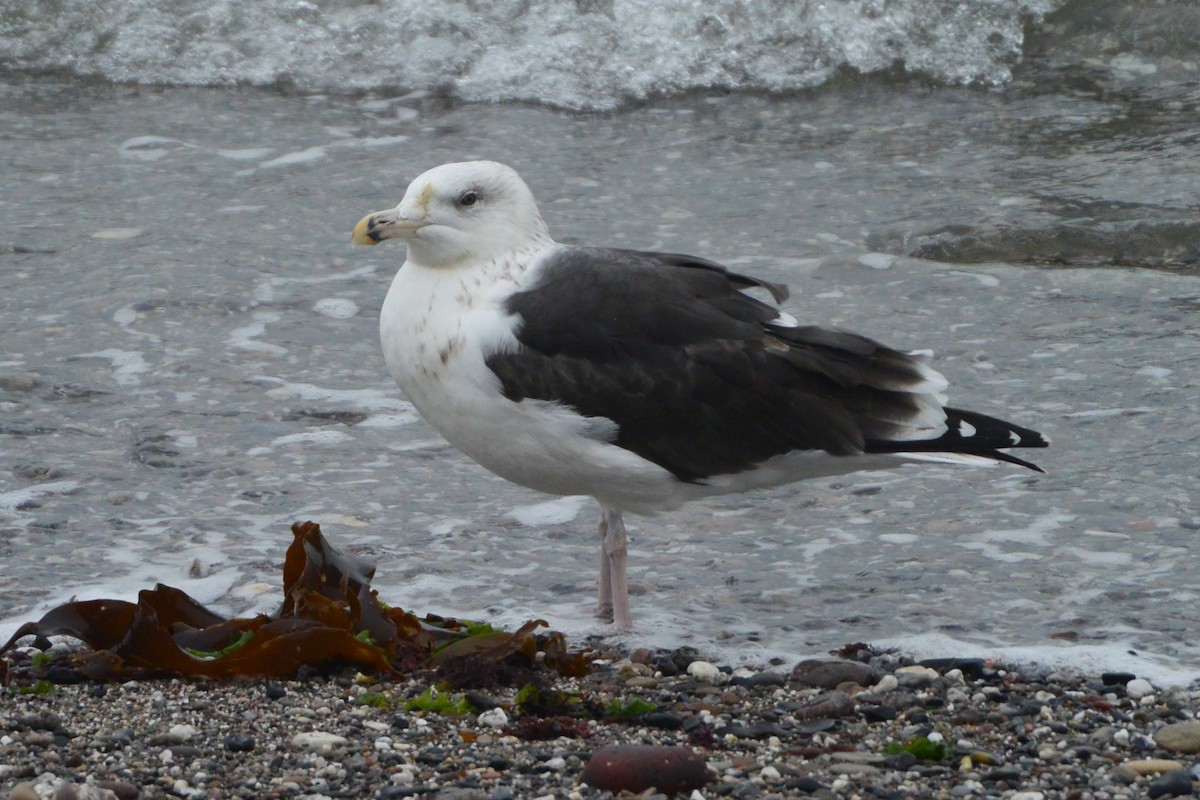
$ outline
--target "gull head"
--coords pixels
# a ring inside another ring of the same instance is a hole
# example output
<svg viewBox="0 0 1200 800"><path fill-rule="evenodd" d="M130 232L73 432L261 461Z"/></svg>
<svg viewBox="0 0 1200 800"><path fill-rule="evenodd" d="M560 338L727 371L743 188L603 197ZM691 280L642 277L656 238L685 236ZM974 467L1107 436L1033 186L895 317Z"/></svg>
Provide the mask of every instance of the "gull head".
<svg viewBox="0 0 1200 800"><path fill-rule="evenodd" d="M388 239L400 239L408 245L408 262L428 267L451 268L466 262L488 261L515 251L530 249L551 241L530 189L512 168L496 162L474 161L446 164L430 169L411 182L403 198L395 208L366 215L355 225L351 242L357 245L373 245Z"/></svg>

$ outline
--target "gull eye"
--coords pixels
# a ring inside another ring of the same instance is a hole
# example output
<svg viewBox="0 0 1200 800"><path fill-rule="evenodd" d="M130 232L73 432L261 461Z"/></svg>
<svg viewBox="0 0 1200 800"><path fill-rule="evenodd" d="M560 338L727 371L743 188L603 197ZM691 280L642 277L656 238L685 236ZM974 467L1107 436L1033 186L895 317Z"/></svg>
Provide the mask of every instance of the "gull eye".
<svg viewBox="0 0 1200 800"><path fill-rule="evenodd" d="M476 204L479 200L479 194L475 191L467 191L458 198L458 204L463 207L470 207Z"/></svg>

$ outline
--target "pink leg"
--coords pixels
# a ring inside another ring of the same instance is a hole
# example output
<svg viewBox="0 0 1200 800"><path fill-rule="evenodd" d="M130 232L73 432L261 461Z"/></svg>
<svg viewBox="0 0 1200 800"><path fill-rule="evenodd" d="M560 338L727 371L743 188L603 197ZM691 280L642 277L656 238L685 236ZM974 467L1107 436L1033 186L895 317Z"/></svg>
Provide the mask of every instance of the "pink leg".
<svg viewBox="0 0 1200 800"><path fill-rule="evenodd" d="M629 604L627 578L627 536L621 513L613 509L603 508L599 528L601 539L601 558L600 581L598 596L597 616L606 619L610 618L615 626L621 630L633 627Z"/></svg>

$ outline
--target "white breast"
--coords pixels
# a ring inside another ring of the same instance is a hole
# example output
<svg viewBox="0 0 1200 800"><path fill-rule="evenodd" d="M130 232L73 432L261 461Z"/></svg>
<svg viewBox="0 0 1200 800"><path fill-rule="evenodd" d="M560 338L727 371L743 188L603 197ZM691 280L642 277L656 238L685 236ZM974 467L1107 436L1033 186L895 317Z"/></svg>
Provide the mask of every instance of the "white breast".
<svg viewBox="0 0 1200 800"><path fill-rule="evenodd" d="M537 277L537 259L527 259L525 269L513 261L463 269L431 269L408 263L397 273L381 310L380 327L384 358L394 379L425 420L457 448L489 470L509 480L543 492L561 495L588 494L614 507L635 511L663 510L677 504L678 482L667 470L610 443L617 430L609 420L582 417L572 409L547 401L512 402L502 395L500 381L485 364L486 355L519 346L513 333L520 320L503 309L504 298Z"/></svg>

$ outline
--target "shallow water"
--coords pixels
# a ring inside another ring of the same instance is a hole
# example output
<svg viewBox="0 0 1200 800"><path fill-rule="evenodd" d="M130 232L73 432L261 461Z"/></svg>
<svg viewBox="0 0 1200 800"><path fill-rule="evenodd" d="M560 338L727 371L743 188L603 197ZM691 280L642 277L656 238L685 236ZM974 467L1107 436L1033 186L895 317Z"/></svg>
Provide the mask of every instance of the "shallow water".
<svg viewBox="0 0 1200 800"><path fill-rule="evenodd" d="M589 616L597 564L591 501L543 497L490 476L442 443L399 396L383 368L376 335L378 309L403 248L349 249L349 229L362 213L393 204L417 172L442 161L489 156L514 164L530 182L559 240L694 252L793 286L789 310L802 319L850 327L904 348L932 348L956 403L1045 431L1055 446L1033 454L1048 476L1006 467L975 471L936 466L863 474L697 504L659 518L632 518L631 575L638 643L695 644L736 660L806 655L860 639L942 656L973 652L1190 679L1200 670L1197 533L1200 411L1196 401L1200 280L1188 259L1195 240L1168 234L1199 206L1194 105L1168 109L1136 133L1120 126L1131 106L1112 99L855 82L785 99L737 95L688 96L608 115L579 115L533 106L465 105L429 97L290 96L254 89L148 89L13 78L0 88L0 161L4 166L0 268L0 636L67 597L124 596L163 580L227 612L272 608L290 522L315 518L334 541L378 560L381 597L406 608L514 622L541 615L574 637L599 630ZM905 256L969 257L972 241L1013 262L1136 263L1160 269L937 262ZM1120 226L1141 226L1143 250L1129 253ZM1074 231L1072 256L1055 250Z"/></svg>

